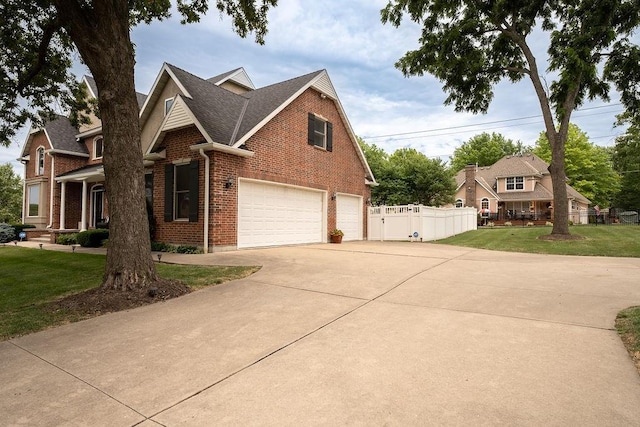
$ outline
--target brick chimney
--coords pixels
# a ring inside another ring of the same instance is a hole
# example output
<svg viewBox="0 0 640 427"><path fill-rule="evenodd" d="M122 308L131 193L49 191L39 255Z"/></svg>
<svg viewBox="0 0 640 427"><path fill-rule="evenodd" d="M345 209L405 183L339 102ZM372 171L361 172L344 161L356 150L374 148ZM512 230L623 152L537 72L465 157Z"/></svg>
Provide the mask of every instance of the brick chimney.
<svg viewBox="0 0 640 427"><path fill-rule="evenodd" d="M470 164L465 167L465 179L466 199L465 206L471 206L477 208L476 203L476 185L475 181L476 173L476 165Z"/></svg>

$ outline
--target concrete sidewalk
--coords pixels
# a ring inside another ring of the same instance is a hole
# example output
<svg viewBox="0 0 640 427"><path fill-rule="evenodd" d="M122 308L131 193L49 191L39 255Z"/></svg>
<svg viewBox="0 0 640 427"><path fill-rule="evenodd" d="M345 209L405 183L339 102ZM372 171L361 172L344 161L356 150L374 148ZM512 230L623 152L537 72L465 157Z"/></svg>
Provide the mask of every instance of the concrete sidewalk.
<svg viewBox="0 0 640 427"><path fill-rule="evenodd" d="M640 415L640 378L613 327L617 311L640 302L640 259L569 257L504 253L428 244L360 242L339 245L316 245L197 255L163 255L163 261L200 264L264 265L259 272L248 278L205 289L174 300L64 326L0 343L0 411L3 425L343 425L463 425L637 425Z"/></svg>

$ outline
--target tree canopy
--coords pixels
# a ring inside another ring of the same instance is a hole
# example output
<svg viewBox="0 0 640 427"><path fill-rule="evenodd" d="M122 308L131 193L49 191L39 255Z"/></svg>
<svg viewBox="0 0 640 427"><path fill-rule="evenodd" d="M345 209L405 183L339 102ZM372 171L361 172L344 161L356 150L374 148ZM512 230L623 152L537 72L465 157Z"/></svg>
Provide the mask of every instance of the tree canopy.
<svg viewBox="0 0 640 427"><path fill-rule="evenodd" d="M18 127L30 120L39 127L55 112L54 106L58 105L79 121L85 121L84 114L88 108L80 86L70 71L73 57L78 54L94 78L98 93L98 107L104 141L103 161L106 194L110 215L110 231L103 287L123 290L148 287L160 283L152 258L145 199L144 171L134 76L135 55L129 29L140 23L149 23L169 17L173 2L169 0L41 0L30 2L15 0L3 0L0 5L0 143L6 145ZM183 23L196 22L213 5L220 14L229 16L237 33L243 37L253 32L257 42L262 43L266 32L267 12L278 0L177 0L176 4Z"/></svg>
<svg viewBox="0 0 640 427"><path fill-rule="evenodd" d="M453 202L453 196L455 192L455 183L444 162L439 159L430 159L423 154L412 148L400 148L390 155L374 144L369 145L360 139L360 143L366 158L379 185L372 188L372 205L402 205L415 203L430 206L439 206Z"/></svg>
<svg viewBox="0 0 640 427"><path fill-rule="evenodd" d="M613 202L616 207L632 209L640 209L640 124L636 122L631 124L624 135L617 138L612 157L614 168L621 176L620 183L620 189L618 193L614 198Z"/></svg>
<svg viewBox="0 0 640 427"><path fill-rule="evenodd" d="M588 136L576 124L570 124L565 154L567 183L591 201L593 205L604 207L610 206L613 198L619 191L619 176L614 170L610 155L606 148L598 146L589 141ZM551 150L544 131L536 142L533 152L548 163L551 159Z"/></svg>
<svg viewBox="0 0 640 427"><path fill-rule="evenodd" d="M22 196L23 188L21 178L14 173L11 164L0 165L0 223L15 223L19 222L21 218L22 202Z"/></svg>
<svg viewBox="0 0 640 427"><path fill-rule="evenodd" d="M507 155L514 155L523 153L524 149L522 142L518 141L514 142L497 133L486 133L486 132L473 137L454 150L453 156L450 160L450 168L454 174L462 169L469 164L477 164L477 166L490 166L502 158Z"/></svg>
<svg viewBox="0 0 640 427"><path fill-rule="evenodd" d="M512 0L481 2L470 0L390 0L381 13L383 22L399 27L405 15L423 27L418 48L407 52L395 65L407 76L430 73L443 82L443 89L448 94L445 103L455 105L455 111L486 112L493 98L495 85L502 80L516 82L526 77L531 81L539 102L552 154L550 168L556 209L552 234L569 235L568 207L565 180L565 147L572 112L587 100L598 98L608 100L612 84L621 94L621 101L632 116L640 117L640 48L629 39L640 24L640 3L636 0L578 0L570 2L551 0L544 1ZM537 58L529 41L534 29L540 29L549 35L547 58ZM548 80L538 65L539 59L547 59Z"/></svg>

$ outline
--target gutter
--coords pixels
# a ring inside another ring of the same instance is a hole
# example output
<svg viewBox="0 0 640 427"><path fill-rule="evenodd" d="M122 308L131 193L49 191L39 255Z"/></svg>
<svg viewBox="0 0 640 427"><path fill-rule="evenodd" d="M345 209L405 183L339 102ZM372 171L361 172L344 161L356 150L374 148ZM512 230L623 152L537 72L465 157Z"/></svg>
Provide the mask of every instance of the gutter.
<svg viewBox="0 0 640 427"><path fill-rule="evenodd" d="M201 150L206 151L217 151L242 157L252 157L256 154L253 152L248 150L237 148L232 147L224 144L213 142L201 142L201 143L190 146L190 150L197 151Z"/></svg>
<svg viewBox="0 0 640 427"><path fill-rule="evenodd" d="M52 155L51 150L47 150L47 154L51 159L51 169L50 190L49 223L46 227L48 229L52 228L53 222L54 204L55 182L55 157Z"/></svg>
<svg viewBox="0 0 640 427"><path fill-rule="evenodd" d="M205 197L204 202L204 228L203 232L204 236L203 241L203 250L204 254L209 253L209 214L210 192L210 160L209 156L205 153L203 148L198 150L200 155L205 159L205 166L204 185L205 183L204 194Z"/></svg>

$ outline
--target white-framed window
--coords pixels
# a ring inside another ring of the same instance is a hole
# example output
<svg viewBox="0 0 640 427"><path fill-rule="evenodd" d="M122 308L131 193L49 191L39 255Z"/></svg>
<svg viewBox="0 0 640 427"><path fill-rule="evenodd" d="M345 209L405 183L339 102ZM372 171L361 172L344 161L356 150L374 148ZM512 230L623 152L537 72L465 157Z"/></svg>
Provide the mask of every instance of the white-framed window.
<svg viewBox="0 0 640 427"><path fill-rule="evenodd" d="M456 208L460 208L464 207L464 203L463 203L462 199L456 199L455 206Z"/></svg>
<svg viewBox="0 0 640 427"><path fill-rule="evenodd" d="M166 115L170 109L174 101L174 98L166 98L164 102L164 113L165 117Z"/></svg>
<svg viewBox="0 0 640 427"><path fill-rule="evenodd" d="M331 152L333 148L333 125L324 118L312 113L308 113L308 144L324 149Z"/></svg>
<svg viewBox="0 0 640 427"><path fill-rule="evenodd" d="M35 217L39 216L40 212L40 191L41 185L39 184L28 185L28 204L27 217Z"/></svg>
<svg viewBox="0 0 640 427"><path fill-rule="evenodd" d="M103 156L103 148L104 150L103 142L103 138L104 137L100 136L94 139L93 144L93 158L96 159L101 159Z"/></svg>
<svg viewBox="0 0 640 427"><path fill-rule="evenodd" d="M45 151L44 147L39 147L36 151L36 160L35 171L36 175L42 175L44 174L45 162Z"/></svg>
<svg viewBox="0 0 640 427"><path fill-rule="evenodd" d="M481 201L481 209L484 210L489 210L489 199L487 198L483 198Z"/></svg>
<svg viewBox="0 0 640 427"><path fill-rule="evenodd" d="M507 177L506 180L506 190L508 191L519 190L523 190L524 188L524 177L522 176L519 176L515 177Z"/></svg>
<svg viewBox="0 0 640 427"><path fill-rule="evenodd" d="M182 164L175 165L174 176L174 220L189 220L190 205L189 182L190 163Z"/></svg>

